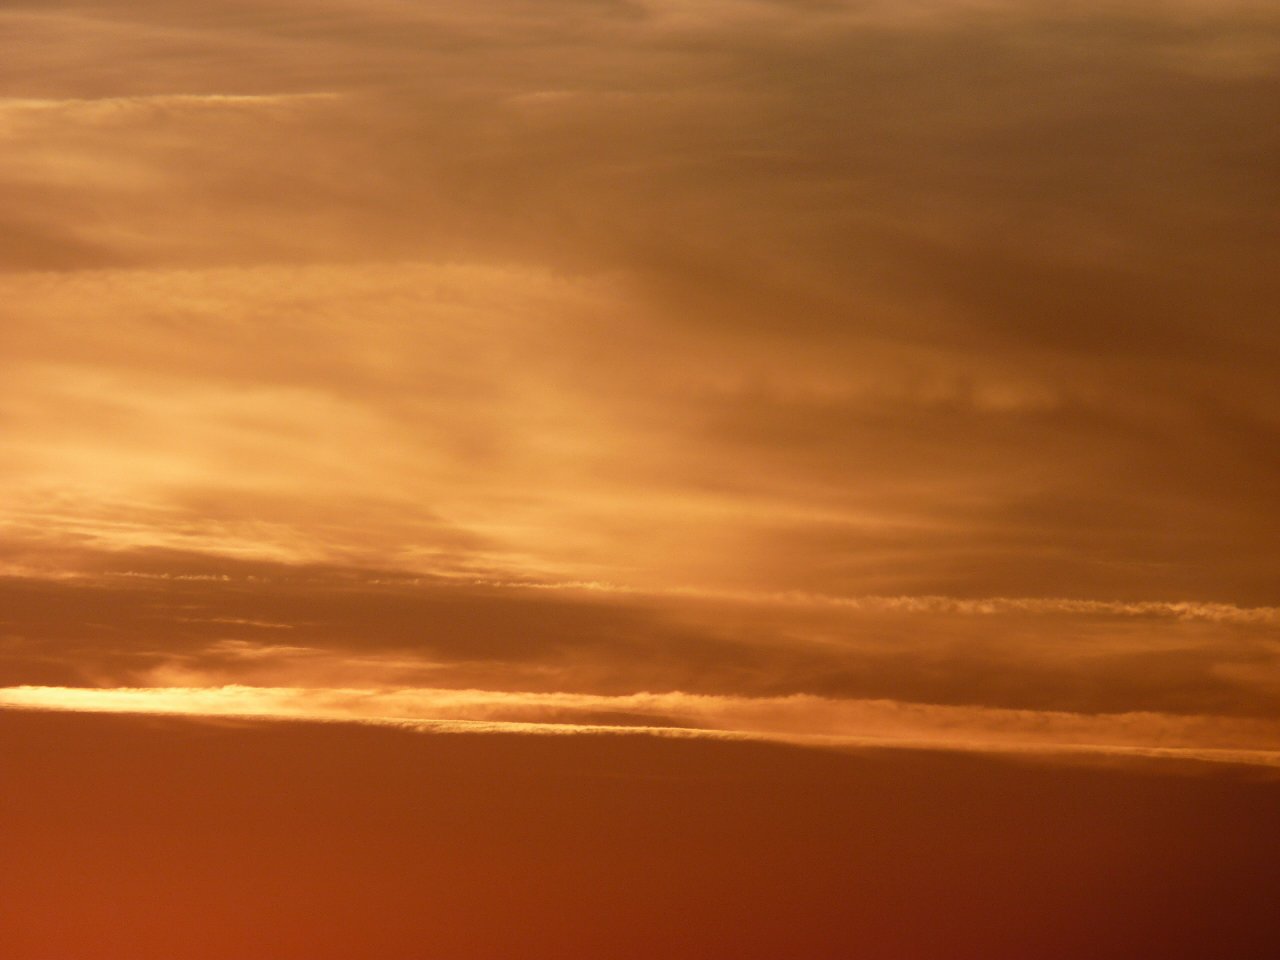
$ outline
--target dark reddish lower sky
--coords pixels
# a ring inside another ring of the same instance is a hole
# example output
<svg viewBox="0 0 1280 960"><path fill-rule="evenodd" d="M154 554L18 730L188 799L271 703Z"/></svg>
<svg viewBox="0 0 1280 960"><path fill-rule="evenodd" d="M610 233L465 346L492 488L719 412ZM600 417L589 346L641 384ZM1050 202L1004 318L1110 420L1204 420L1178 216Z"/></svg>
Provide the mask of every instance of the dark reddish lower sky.
<svg viewBox="0 0 1280 960"><path fill-rule="evenodd" d="M588 736L428 735L333 724L232 723L0 712L5 788L0 794L0 953L7 957L94 960L259 958L263 960L577 958L863 958L867 960L1117 960L1133 958L1268 960L1280 952L1275 903L1280 894L1280 784L1237 768L1064 766L915 751L830 752L760 744Z"/></svg>

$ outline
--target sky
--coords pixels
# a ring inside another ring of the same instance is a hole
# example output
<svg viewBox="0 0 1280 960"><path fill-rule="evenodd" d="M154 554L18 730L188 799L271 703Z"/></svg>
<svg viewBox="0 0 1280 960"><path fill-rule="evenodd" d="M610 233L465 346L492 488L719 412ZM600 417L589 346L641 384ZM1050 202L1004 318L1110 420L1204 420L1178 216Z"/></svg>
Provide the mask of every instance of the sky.
<svg viewBox="0 0 1280 960"><path fill-rule="evenodd" d="M1280 785L1280 11L1264 0L493 0L462 5L426 0L17 0L0 8L0 741L15 760L3 792L0 951L19 960L163 956L297 958L861 957L870 960L1056 957L1275 957Z"/></svg>

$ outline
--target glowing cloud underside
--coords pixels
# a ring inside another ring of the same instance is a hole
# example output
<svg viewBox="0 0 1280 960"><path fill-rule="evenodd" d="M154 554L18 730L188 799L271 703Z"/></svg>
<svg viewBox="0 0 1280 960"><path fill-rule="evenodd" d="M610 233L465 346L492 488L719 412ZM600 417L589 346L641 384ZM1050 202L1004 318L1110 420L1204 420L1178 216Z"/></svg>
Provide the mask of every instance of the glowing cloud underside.
<svg viewBox="0 0 1280 960"><path fill-rule="evenodd" d="M807 696L766 699L701 696L678 693L602 696L429 689L381 690L233 686L109 689L18 687L0 689L0 707L92 712L370 723L439 732L505 732L563 734L639 733L668 736L716 738L741 737L826 746L872 746L1042 753L1090 753L1171 758L1280 766L1280 724L1224 718L1137 714L1100 716L977 708L952 708L884 701L836 701Z"/></svg>

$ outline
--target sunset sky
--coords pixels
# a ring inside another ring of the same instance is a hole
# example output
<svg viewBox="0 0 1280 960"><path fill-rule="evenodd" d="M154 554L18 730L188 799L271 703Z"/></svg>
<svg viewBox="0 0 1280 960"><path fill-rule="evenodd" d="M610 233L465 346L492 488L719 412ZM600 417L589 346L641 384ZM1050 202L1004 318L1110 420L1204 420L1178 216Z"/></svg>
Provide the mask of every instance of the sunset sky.
<svg viewBox="0 0 1280 960"><path fill-rule="evenodd" d="M1271 960L1280 955L1280 54L1280 8L1268 0L250 0L16 0L0 9L0 950L5 960L407 960L777 958L848 960Z"/></svg>

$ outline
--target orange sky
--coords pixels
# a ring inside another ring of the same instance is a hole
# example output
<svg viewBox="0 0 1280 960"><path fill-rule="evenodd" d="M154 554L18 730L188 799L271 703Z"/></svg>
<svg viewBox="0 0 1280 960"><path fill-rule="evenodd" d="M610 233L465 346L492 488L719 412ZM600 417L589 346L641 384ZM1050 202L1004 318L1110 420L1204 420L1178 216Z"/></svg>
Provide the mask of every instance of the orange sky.
<svg viewBox="0 0 1280 960"><path fill-rule="evenodd" d="M1248 858L1276 837L1258 809L1280 800L1280 232L1280 13L1262 0L507 0L459 5L415 0L19 0L0 9L0 739L23 752L12 801L63 812L22 814L0 837L27 866L0 879L0 895L25 906L0 926L0 954L20 959L247 956L233 939L197 943L231 909L249 938L273 929L284 938L263 960L358 943L393 913L391 887L426 883L420 868L357 852L407 830L466 878L449 937L392 923L374 957L512 957L512 945L481 932L505 871L546 872L549 893L511 901L512 923L533 925L527 956L784 956L885 959L978 957L1129 956L1163 930L1159 957L1223 934L1174 918L1174 904L1215 897L1166 880L1172 867L1279 894L1280 877ZM132 818L126 801L207 757L208 773L172 799L206 830L222 830L218 782L256 782L286 741L306 758L282 770L279 791L232 814L227 851ZM317 902L347 902L342 936L302 935L308 893L242 915L235 863L265 885L308 871L366 871L378 895L331 885ZM687 781L695 800L651 854L626 845L600 887L626 900L625 870L639 870L637 902L575 925L561 914L630 816L658 835ZM421 764L439 764L462 790L496 840L478 848L408 820ZM173 901L184 926L136 943L139 903L165 889L168 849L220 860ZM806 874L792 900L739 866L726 838L682 853L672 837L733 822L760 842L762 865ZM980 892L912 931L910 903L936 896L916 836L942 847L943 880L987 870ZM730 891L681 936L656 880L665 865ZM980 805L1007 787L1010 827L928 812L916 796ZM332 830L341 809L360 821L325 867L308 860L302 833ZM874 852L834 822L907 803ZM490 808L474 798L518 771L532 783L528 809ZM316 822L264 827L324 769ZM1235 959L1280 954L1245 898ZM92 901L123 855L138 901L118 913ZM1115 867L1133 924L1074 885ZM623 779L582 800L564 777L577 758ZM1066 859L1061 881L1033 908L1012 879ZM1036 792L1085 847L1080 860L1035 816ZM840 913L851 861L885 881ZM1072 915L1093 916L1106 936L1089 946L1061 935ZM772 798L777 821L724 787L745 777ZM51 864L91 849L73 894ZM754 918L763 926L717 953L715 932ZM566 810L526 836L514 827L553 802ZM359 737L383 751L367 767L347 762ZM100 809L73 786L81 760L85 784L115 798ZM81 924L82 938L53 942L54 915ZM61 736L80 746L40 773ZM1146 824L1156 795L1172 812Z"/></svg>

